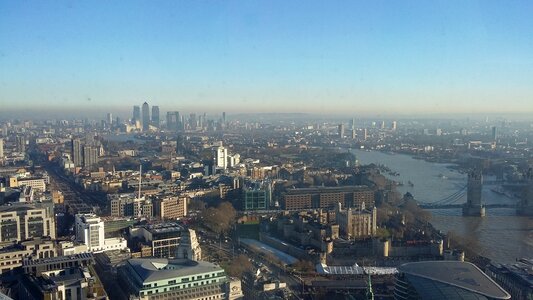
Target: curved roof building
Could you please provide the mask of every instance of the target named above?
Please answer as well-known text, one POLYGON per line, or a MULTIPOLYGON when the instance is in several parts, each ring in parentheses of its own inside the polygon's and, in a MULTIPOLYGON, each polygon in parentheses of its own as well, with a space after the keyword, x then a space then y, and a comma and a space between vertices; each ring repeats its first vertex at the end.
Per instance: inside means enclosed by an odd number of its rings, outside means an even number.
POLYGON ((394 295, 395 299, 429 299, 433 300, 448 299, 511 299, 510 295, 476 266, 468 262, 452 261, 427 261, 425 262, 419 262, 409 263, 402 265, 398 268, 399 273, 397 274, 394 295))

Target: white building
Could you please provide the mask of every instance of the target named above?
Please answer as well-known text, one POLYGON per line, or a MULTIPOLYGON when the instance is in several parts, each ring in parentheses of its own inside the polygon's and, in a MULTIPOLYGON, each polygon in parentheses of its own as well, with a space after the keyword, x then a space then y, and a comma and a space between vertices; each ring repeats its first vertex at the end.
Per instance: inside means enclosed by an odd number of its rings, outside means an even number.
POLYGON ((227 148, 221 146, 217 148, 214 151, 215 164, 217 168, 225 169, 227 168, 228 160, 228 155, 227 148))
POLYGON ((81 243, 87 245, 88 251, 93 253, 114 250, 121 250, 127 248, 127 243, 125 239, 119 238, 115 238, 105 239, 104 226, 104 222, 97 216, 93 214, 77 214, 75 217, 76 240, 81 243))

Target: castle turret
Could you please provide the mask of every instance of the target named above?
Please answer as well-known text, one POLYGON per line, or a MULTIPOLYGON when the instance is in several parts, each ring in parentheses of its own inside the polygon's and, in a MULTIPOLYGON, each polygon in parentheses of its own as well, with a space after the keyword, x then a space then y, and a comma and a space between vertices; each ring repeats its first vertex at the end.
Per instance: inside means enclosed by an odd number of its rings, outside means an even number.
POLYGON ((463 207, 463 216, 472 216, 485 217, 485 208, 482 203, 482 191, 483 179, 482 172, 474 170, 468 174, 467 191, 467 201, 463 207))
POLYGON ((526 184, 524 192, 522 196, 522 200, 521 200, 517 209, 517 214, 520 215, 533 216, 533 171, 530 167, 525 176, 526 182, 526 184))

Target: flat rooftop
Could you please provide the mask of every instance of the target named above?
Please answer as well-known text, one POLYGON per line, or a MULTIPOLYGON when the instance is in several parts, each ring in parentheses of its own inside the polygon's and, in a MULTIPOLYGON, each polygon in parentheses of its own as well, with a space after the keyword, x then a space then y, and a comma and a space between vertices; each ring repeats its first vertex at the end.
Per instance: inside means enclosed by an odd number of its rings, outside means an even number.
POLYGON ((219 265, 204 261, 195 261, 184 259, 177 259, 171 260, 164 258, 140 258, 138 259, 131 259, 127 262, 142 280, 145 283, 176 278, 180 277, 213 272, 223 272, 223 269, 219 265))
POLYGON ((329 187, 321 187, 301 188, 287 189, 286 192, 288 194, 295 194, 316 193, 328 193, 343 192, 366 191, 371 191, 371 190, 368 186, 364 185, 358 185, 356 186, 351 186, 329 187))
POLYGON ((511 299, 510 295, 476 266, 472 263, 456 261, 425 261, 423 262, 416 262, 403 264, 397 269, 401 273, 408 274, 414 276, 423 278, 453 286, 494 299, 511 299))

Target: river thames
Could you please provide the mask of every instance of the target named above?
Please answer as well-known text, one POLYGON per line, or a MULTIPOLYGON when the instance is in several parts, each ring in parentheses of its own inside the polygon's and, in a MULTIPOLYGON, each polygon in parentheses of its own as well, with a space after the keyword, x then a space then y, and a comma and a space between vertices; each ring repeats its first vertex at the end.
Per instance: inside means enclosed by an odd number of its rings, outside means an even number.
MULTIPOLYGON (((471 217, 463 217, 460 209, 431 209, 432 215, 431 223, 438 229, 444 232, 452 231, 464 237, 473 243, 473 248, 480 254, 487 257, 496 262, 509 263, 520 257, 533 257, 533 218, 529 217, 515 216, 515 209, 508 208, 487 209, 487 216, 483 218, 471 217)), ((368 151, 354 149, 350 151, 355 154, 360 164, 381 164, 400 174, 399 176, 385 175, 398 182, 403 182, 404 186, 398 186, 398 190, 402 193, 410 192, 418 201, 430 203, 439 201, 462 189, 466 184, 466 175, 450 168, 448 164, 434 163, 416 159, 408 155, 383 153, 378 151, 368 151), (409 180, 413 185, 409 185, 409 180)), ((496 193, 490 190, 498 187, 485 185, 482 192, 484 204, 515 204, 519 199, 496 193)), ((466 203, 466 195, 464 195, 456 203, 466 203)))

